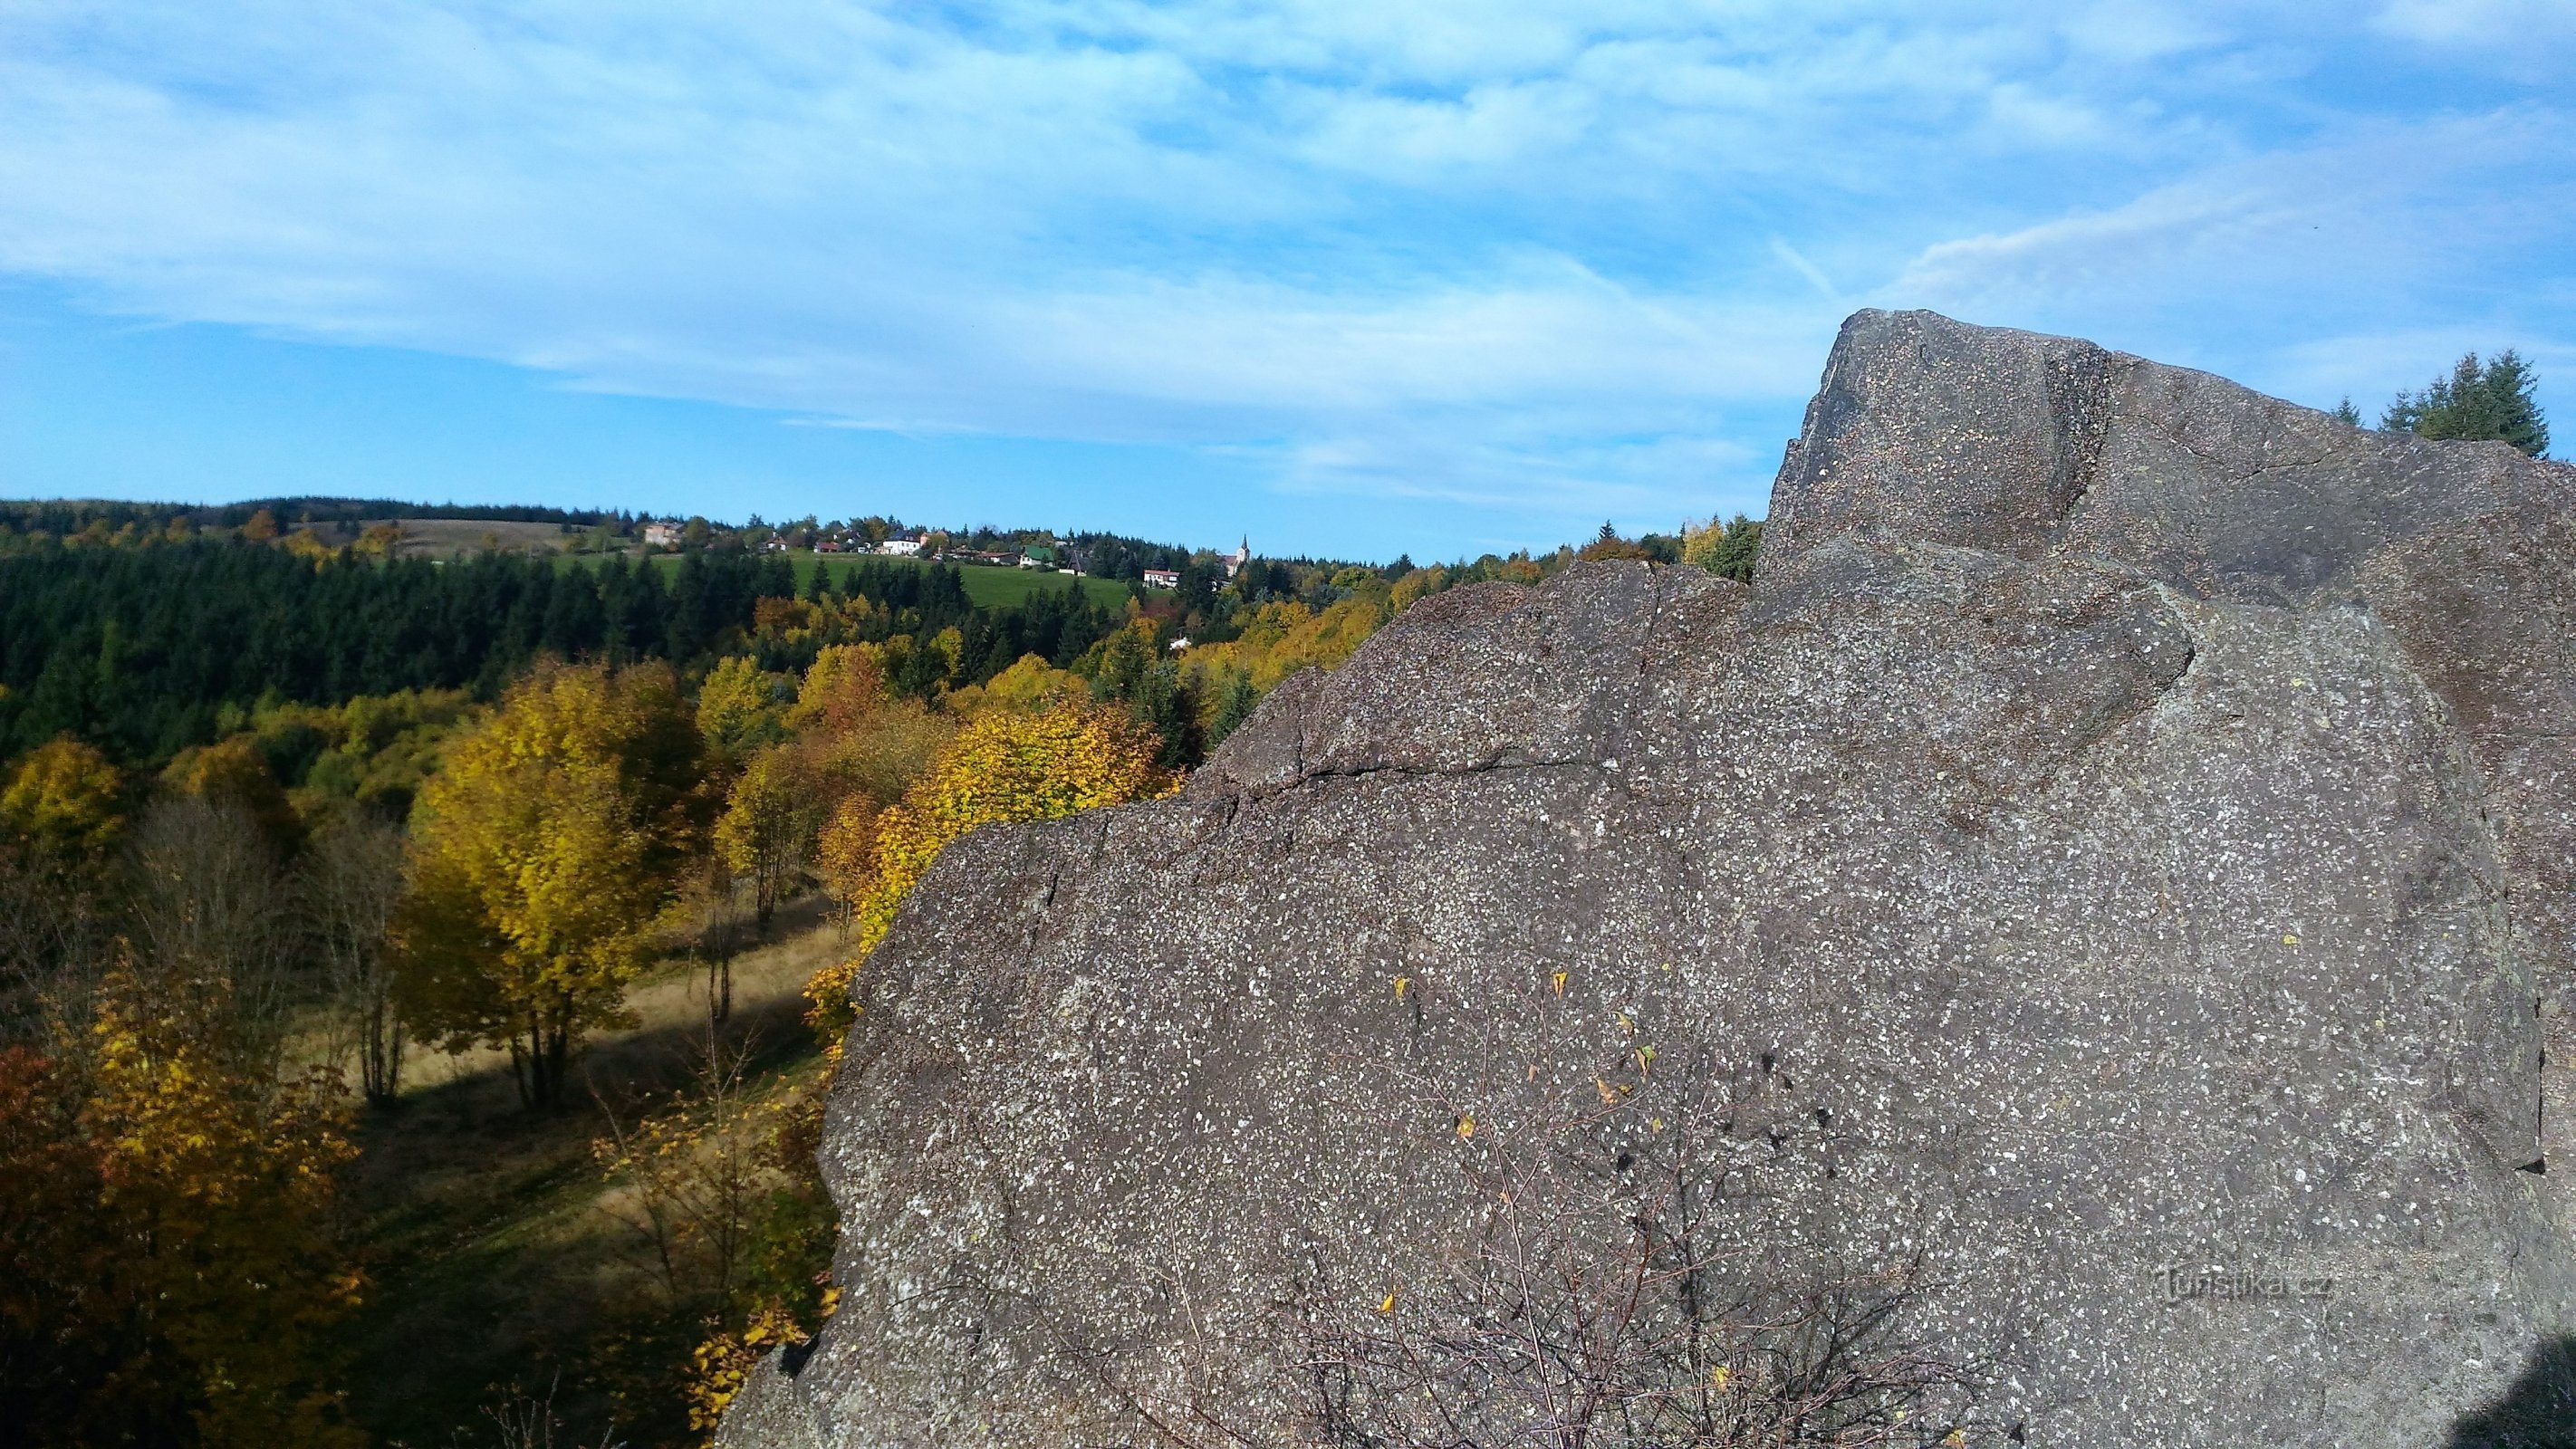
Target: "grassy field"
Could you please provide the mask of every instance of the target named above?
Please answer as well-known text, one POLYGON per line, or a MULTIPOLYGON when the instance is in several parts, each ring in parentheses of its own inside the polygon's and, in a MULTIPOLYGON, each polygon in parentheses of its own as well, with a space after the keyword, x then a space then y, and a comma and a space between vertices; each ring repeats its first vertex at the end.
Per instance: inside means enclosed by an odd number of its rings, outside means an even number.
MULTIPOLYGON (((1130 596, 1127 583, 1086 577, 1077 580, 1061 572, 962 564, 958 566, 969 599, 980 607, 993 608, 1019 604, 1039 591, 1058 592, 1076 581, 1095 602, 1116 605, 1130 596)), ((800 591, 809 585, 817 569, 829 570, 836 580, 863 562, 880 562, 913 567, 927 566, 913 559, 867 555, 818 555, 808 551, 796 551, 788 555, 796 569, 800 591)))
MULTIPOLYGON (((550 1398, 572 1443, 595 1443, 613 1415, 625 1419, 629 1443, 663 1441, 679 1426, 627 1418, 611 1399, 619 1365, 674 1363, 703 1330, 689 1321, 639 1327, 630 1305, 648 1274, 631 1231, 606 1212, 611 1192, 590 1152, 606 1123, 596 1098, 620 1102, 624 1113, 685 1078, 705 1028, 703 985, 694 964, 675 960, 629 995, 637 1026, 597 1037, 576 1065, 575 1102, 536 1117, 517 1106, 504 1057, 415 1055, 401 1108, 365 1117, 353 1202, 371 1283, 350 1343, 351 1412, 377 1445, 432 1449, 490 1442, 488 1407, 550 1398)), ((737 959, 730 1039, 753 1042, 758 1089, 767 1093, 813 1079, 822 1063, 801 1018, 803 982, 845 947, 839 930, 812 900, 782 917, 772 945, 737 959)))
MULTIPOLYGON (((405 518, 396 520, 403 532, 397 551, 401 556, 443 559, 473 556, 490 549, 543 556, 558 553, 576 536, 565 534, 556 524, 477 519, 431 519, 405 518)), ((334 546, 355 542, 366 528, 387 520, 371 520, 345 525, 316 525, 317 533, 334 546)))

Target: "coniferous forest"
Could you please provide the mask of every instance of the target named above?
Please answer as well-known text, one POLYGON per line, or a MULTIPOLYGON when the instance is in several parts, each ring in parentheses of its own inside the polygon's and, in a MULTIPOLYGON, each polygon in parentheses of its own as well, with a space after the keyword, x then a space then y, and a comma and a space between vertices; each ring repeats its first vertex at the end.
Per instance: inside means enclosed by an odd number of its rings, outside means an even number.
MULTIPOLYGON (((755 630, 757 602, 797 596, 794 573, 780 555, 691 551, 667 568, 614 556, 592 565, 494 552, 457 560, 320 558, 241 540, 193 540, 132 547, 76 547, 45 540, 0 553, 0 753, 14 754, 68 733, 126 759, 162 758, 217 738, 260 701, 322 704, 407 690, 468 689, 487 700, 539 655, 620 663, 656 658, 686 668, 755 630)), ((1120 613, 1086 600, 1071 587, 1041 591, 1021 605, 986 610, 970 603, 956 568, 880 563, 817 579, 808 594, 826 602, 867 601, 850 623, 849 643, 959 631, 957 672, 940 683, 982 683, 1027 653, 1066 666, 1119 625, 1120 613)), ((771 644, 763 668, 802 668, 819 643, 771 644)))

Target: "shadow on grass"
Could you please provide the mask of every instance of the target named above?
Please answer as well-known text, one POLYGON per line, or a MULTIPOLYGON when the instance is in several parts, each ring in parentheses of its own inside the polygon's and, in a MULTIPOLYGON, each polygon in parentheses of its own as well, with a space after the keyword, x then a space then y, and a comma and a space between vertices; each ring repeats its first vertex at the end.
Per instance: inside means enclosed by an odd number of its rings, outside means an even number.
MULTIPOLYGON (((656 1321, 620 1228, 597 1209, 606 1187, 590 1146, 604 1131, 603 1100, 624 1115, 647 1109, 690 1078, 707 1045, 705 1020, 694 1017, 602 1040, 577 1059, 572 1099, 548 1112, 522 1109, 505 1065, 423 1088, 393 1111, 369 1115, 360 1126, 361 1155, 348 1198, 372 1283, 350 1339, 351 1414, 378 1445, 431 1449, 484 1442, 491 1427, 481 1410, 514 1395, 546 1390, 575 1442, 594 1442, 617 1415, 608 1388, 619 1364, 680 1363, 700 1331, 694 1322, 656 1321)), ((725 1045, 751 1044, 748 1078, 770 1084, 819 1070, 819 1054, 802 1020, 803 998, 788 990, 741 1004, 720 1033, 725 1045)), ((616 1431, 636 1445, 678 1441, 681 1424, 638 1421, 629 1413, 616 1431)), ((809 908, 782 914, 773 942, 821 917, 809 908)))

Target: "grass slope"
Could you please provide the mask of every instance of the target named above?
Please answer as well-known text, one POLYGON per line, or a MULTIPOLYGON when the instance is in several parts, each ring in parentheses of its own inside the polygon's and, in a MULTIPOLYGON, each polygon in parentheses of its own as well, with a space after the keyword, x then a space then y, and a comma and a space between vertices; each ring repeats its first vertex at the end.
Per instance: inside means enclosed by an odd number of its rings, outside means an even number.
MULTIPOLYGON (((586 1084, 561 1111, 533 1117, 517 1107, 504 1058, 493 1052, 417 1059, 401 1108, 366 1117, 351 1204, 372 1283, 351 1336, 350 1412, 377 1445, 432 1449, 489 1438, 485 1409, 521 1397, 552 1401, 574 1443, 595 1443, 612 1422, 628 1444, 672 1443, 687 1436, 678 1416, 677 1385, 622 1414, 610 1395, 622 1367, 676 1365, 703 1330, 693 1321, 658 1324, 642 1343, 632 1305, 650 1276, 632 1232, 605 1211, 611 1192, 590 1152, 605 1124, 596 1097, 621 1104, 622 1114, 684 1080, 704 1026, 702 985, 695 964, 676 960, 630 994, 638 1026, 597 1038, 575 1068, 586 1084)), ((811 901, 782 921, 777 942, 736 960, 736 1009, 726 1035, 755 1043, 755 1090, 770 1092, 813 1078, 822 1062, 801 1019, 803 982, 843 948, 840 930, 811 901)))

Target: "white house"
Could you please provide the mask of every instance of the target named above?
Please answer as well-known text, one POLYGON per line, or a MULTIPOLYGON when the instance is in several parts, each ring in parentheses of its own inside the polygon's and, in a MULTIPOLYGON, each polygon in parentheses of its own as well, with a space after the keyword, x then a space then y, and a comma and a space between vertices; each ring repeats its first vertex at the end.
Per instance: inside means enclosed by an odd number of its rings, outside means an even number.
POLYGON ((648 545, 666 547, 676 547, 680 540, 680 529, 675 525, 659 522, 650 522, 645 525, 643 531, 643 542, 648 545))
POLYGON ((917 556, 923 547, 921 538, 888 537, 876 550, 879 554, 899 556, 917 556))
POLYGON ((1149 588, 1176 589, 1179 582, 1179 571, 1167 569, 1146 568, 1143 572, 1143 584, 1149 588))

